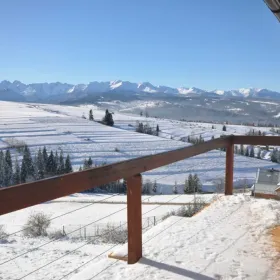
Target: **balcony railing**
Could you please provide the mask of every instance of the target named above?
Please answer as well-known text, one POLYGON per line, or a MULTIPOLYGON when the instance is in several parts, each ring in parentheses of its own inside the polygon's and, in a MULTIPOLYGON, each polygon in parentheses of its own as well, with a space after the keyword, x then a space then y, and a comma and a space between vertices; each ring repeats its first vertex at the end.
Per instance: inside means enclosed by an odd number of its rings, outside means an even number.
POLYGON ((280 146, 280 137, 276 136, 229 136, 222 138, 216 139, 199 144, 153 155, 138 158, 82 171, 38 181, 9 187, 0 189, 0 215, 8 213, 45 202, 102 185, 116 180, 123 179, 127 179, 127 209, 128 243, 128 254, 127 259, 129 264, 136 263, 142 256, 142 209, 141 202, 142 180, 141 173, 204 153, 214 149, 225 148, 226 152, 225 181, 225 195, 232 195, 233 189, 234 144, 262 145, 267 145, 280 146))

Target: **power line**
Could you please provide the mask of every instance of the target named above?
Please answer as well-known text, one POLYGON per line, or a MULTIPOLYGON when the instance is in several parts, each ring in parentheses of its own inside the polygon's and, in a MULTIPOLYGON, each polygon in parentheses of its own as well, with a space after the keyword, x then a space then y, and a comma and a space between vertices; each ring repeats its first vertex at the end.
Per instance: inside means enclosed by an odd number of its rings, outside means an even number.
MULTIPOLYGON (((71 251, 69 251, 65 254, 50 262, 40 267, 25 275, 20 278, 17 279, 19 280, 24 279, 26 277, 40 270, 45 267, 46 267, 51 264, 57 261, 74 252, 89 244, 93 240, 89 240, 84 244, 76 248, 71 251)), ((118 226, 120 227, 115 228, 112 230, 106 232, 101 235, 94 236, 96 237, 100 237, 106 234, 110 233, 123 226, 123 225, 118 226)), ((119 245, 118 243, 117 245, 119 245)))
POLYGON ((162 203, 164 204, 157 206, 150 210, 142 214, 142 216, 160 207, 165 206, 167 205, 163 205, 170 202, 183 195, 184 194, 181 194, 177 196, 176 197, 162 203))
MULTIPOLYGON (((31 252, 40 248, 53 242, 61 239, 65 237, 63 236, 59 236, 61 237, 58 237, 41 245, 36 247, 10 259, 1 263, 0 264, 1 265, 2 265, 20 257, 31 252)), ((92 222, 77 229, 71 232, 67 234, 69 235, 80 230, 81 229, 93 224, 111 216, 126 209, 128 207, 124 207, 126 208, 123 208, 106 216, 92 222)))
MULTIPOLYGON (((80 210, 88 207, 93 205, 94 204, 104 201, 113 197, 119 195, 119 194, 120 193, 116 194, 101 200, 95 201, 91 203, 81 207, 68 212, 62 214, 52 218, 47 221, 51 221, 64 216, 69 214, 80 210)), ((25 230, 30 228, 32 227, 27 227, 23 229, 12 233, 5 236, 8 237, 24 231, 25 230)))
MULTIPOLYGON (((8 260, 1 263, 0 264, 1 265, 5 264, 22 256, 40 248, 47 245, 52 243, 53 242, 61 239, 65 237, 64 236, 60 236, 60 237, 55 238, 52 240, 45 243, 41 245, 31 249, 12 258, 8 260)), ((88 227, 86 226, 92 225, 115 214, 120 212, 128 208, 126 207, 125 207, 121 209, 105 216, 81 227, 68 233, 68 235, 69 235, 82 229, 83 228, 88 227)), ((147 198, 143 200, 144 201, 150 198, 150 197, 147 198)))
POLYGON ((91 278, 88 280, 91 280, 98 276, 99 275, 103 272, 107 270, 109 268, 116 264, 116 263, 120 261, 118 260, 115 261, 106 267, 98 273, 96 274, 91 278))
POLYGON ((74 270, 73 270, 67 274, 66 274, 57 280, 61 280, 70 275, 77 270, 83 267, 87 264, 94 260, 95 259, 99 257, 105 253, 111 250, 120 244, 117 244, 104 251, 100 254, 89 260, 78 267, 74 270))

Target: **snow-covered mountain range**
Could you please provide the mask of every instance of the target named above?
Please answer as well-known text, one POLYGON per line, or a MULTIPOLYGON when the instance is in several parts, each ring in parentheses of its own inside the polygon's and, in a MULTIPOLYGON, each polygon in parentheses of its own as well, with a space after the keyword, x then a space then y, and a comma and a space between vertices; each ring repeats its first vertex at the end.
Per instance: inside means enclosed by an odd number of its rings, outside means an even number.
POLYGON ((148 82, 140 83, 135 83, 127 81, 115 80, 117 81, 99 82, 95 81, 87 84, 70 84, 57 82, 53 83, 39 83, 25 84, 19 81, 10 82, 10 81, 5 80, 0 83, 0 100, 7 100, 22 101, 26 100, 30 101, 57 100, 76 100, 83 98, 92 94, 96 94, 109 92, 113 92, 138 93, 136 94, 145 93, 156 94, 160 93, 167 94, 193 95, 198 96, 202 95, 206 96, 252 98, 267 98, 280 100, 280 92, 276 92, 268 89, 244 88, 233 90, 217 90, 209 91, 193 87, 189 88, 184 87, 174 88, 166 86, 155 86, 148 82))

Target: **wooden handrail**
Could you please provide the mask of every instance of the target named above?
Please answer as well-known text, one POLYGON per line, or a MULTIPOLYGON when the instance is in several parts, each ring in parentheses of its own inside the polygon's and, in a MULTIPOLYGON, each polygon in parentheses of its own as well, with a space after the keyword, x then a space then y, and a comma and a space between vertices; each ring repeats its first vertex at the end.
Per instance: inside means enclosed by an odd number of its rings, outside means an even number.
POLYGON ((65 175, 50 178, 38 181, 9 187, 0 189, 0 215, 4 214, 42 203, 54 199, 82 191, 124 178, 128 178, 141 173, 188 158, 207 152, 214 149, 223 148, 228 146, 229 141, 232 141, 232 136, 221 138, 219 138, 195 145, 165 152, 133 159, 86 170, 65 175))
POLYGON ((239 144, 256 145, 267 145, 280 146, 280 136, 233 136, 233 144, 239 144))
POLYGON ((126 178, 166 165, 204 153, 214 149, 223 148, 227 148, 229 143, 236 144, 267 145, 271 145, 280 146, 280 136, 228 136, 209 141, 199 144, 179 149, 133 159, 87 170, 50 178, 38 181, 9 187, 0 189, 0 215, 21 209, 81 191, 124 178, 126 178))
POLYGON ((0 215, 21 209, 54 199, 108 183, 119 179, 126 178, 128 183, 127 202, 128 236, 128 256, 127 260, 130 265, 136 262, 142 257, 142 245, 141 184, 141 173, 204 153, 214 149, 222 148, 226 148, 225 188, 225 195, 231 195, 233 191, 233 174, 234 152, 234 144, 269 145, 280 146, 280 137, 270 136, 227 136, 199 144, 153 155, 151 155, 95 168, 34 182, 0 189, 0 215))

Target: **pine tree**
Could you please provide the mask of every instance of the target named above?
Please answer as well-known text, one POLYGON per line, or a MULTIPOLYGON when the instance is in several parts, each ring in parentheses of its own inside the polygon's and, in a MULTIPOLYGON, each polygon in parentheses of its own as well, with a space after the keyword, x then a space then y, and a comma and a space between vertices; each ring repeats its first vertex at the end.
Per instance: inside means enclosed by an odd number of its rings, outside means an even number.
POLYGON ((0 154, 0 187, 2 187, 4 183, 4 164, 5 160, 3 151, 1 149, 0 154))
POLYGON ((59 173, 59 169, 58 171, 59 165, 59 158, 58 153, 56 150, 54 158, 55 164, 55 174, 58 175, 59 173))
POLYGON ((43 157, 44 167, 44 171, 47 171, 47 165, 48 159, 48 155, 46 147, 44 145, 43 152, 43 157))
POLYGON ((249 153, 250 155, 249 151, 249 147, 248 146, 246 147, 245 156, 249 157, 249 153))
POLYGON ((41 149, 38 150, 37 159, 37 176, 39 180, 42 179, 44 179, 45 175, 45 167, 43 154, 41 150, 41 149))
POLYGON ((112 118, 112 113, 109 112, 107 108, 105 112, 105 117, 103 119, 103 123, 109 126, 113 126, 114 125, 113 116, 112 118))
POLYGON ((234 147, 234 153, 237 154, 238 154, 238 146, 236 144, 234 147))
POLYGON ((58 174, 64 174, 65 168, 65 164, 64 159, 63 152, 61 149, 60 153, 58 166, 57 171, 58 169, 58 174))
POLYGON ((243 144, 241 144, 240 149, 240 155, 244 155, 244 148, 243 144))
POLYGON ((277 149, 273 149, 273 150, 271 154, 271 161, 275 163, 279 162, 278 161, 278 154, 277 149))
POLYGON ((251 157, 255 157, 254 148, 254 146, 252 146, 250 150, 250 152, 249 156, 251 157))
POLYGON ((222 130, 225 131, 227 130, 226 126, 224 124, 222 130))
POLYGON ((72 166, 71 162, 70 157, 71 156, 67 155, 65 163, 65 173, 69 173, 73 172, 72 166))
POLYGON ((31 150, 27 147, 29 146, 25 146, 23 154, 23 162, 24 160, 26 165, 27 171, 27 176, 33 176, 34 178, 34 170, 35 172, 33 162, 30 151, 31 150))
POLYGON ((215 138, 213 134, 211 138, 213 141, 215 138))
POLYGON ((194 174, 193 178, 194 192, 200 192, 201 188, 201 183, 199 178, 197 174, 194 174))
POLYGON ((38 156, 36 153, 33 160, 34 171, 34 175, 33 176, 35 180, 38 180, 38 156))
POLYGON ((3 185, 6 186, 10 186, 12 183, 12 178, 13 172, 11 167, 5 160, 4 165, 4 172, 3 185))
POLYGON ((159 130, 159 125, 157 123, 156 132, 156 136, 159 136, 160 128, 159 130))
POLYGON ((195 192, 194 191, 194 183, 192 174, 189 174, 188 178, 188 182, 190 194, 191 193, 195 192))
POLYGON ((18 159, 16 159, 15 164, 15 170, 13 176, 13 184, 15 185, 20 184, 21 180, 20 175, 20 168, 19 164, 18 159))
POLYGON ((157 184, 156 180, 155 180, 152 187, 152 190, 155 194, 157 191, 157 184))
POLYGON ((56 171, 56 165, 55 160, 52 149, 48 158, 47 165, 47 171, 50 175, 54 175, 56 171))
POLYGON ((11 156, 9 148, 7 151, 6 149, 5 158, 5 162, 6 162, 8 166, 12 168, 12 161, 11 156))
POLYGON ((88 167, 91 168, 93 164, 93 162, 91 158, 92 157, 89 157, 88 162, 88 167))
POLYGON ((260 159, 261 159, 261 149, 258 150, 257 158, 260 159))
POLYGON ((184 193, 186 194, 190 193, 189 182, 187 178, 185 181, 184 189, 184 193))
POLYGON ((126 193, 127 193, 127 181, 124 179, 122 184, 123 188, 123 192, 126 193))
POLYGON ((177 183, 176 180, 173 188, 173 192, 174 194, 178 194, 178 190, 177 183))
POLYGON ((6 186, 10 186, 12 183, 12 177, 13 173, 12 166, 12 161, 11 156, 9 148, 7 151, 6 149, 4 164, 4 172, 3 185, 6 186))
POLYGON ((140 116, 143 116, 143 111, 140 111, 140 116))
POLYGON ((89 114, 89 120, 93 121, 94 120, 93 115, 92 109, 90 109, 89 114))
POLYGON ((85 159, 83 165, 83 170, 87 170, 89 168, 88 161, 89 160, 85 159))
POLYGON ((27 166, 25 161, 23 159, 22 161, 20 175, 20 177, 21 183, 25 183, 27 178, 27 166))

